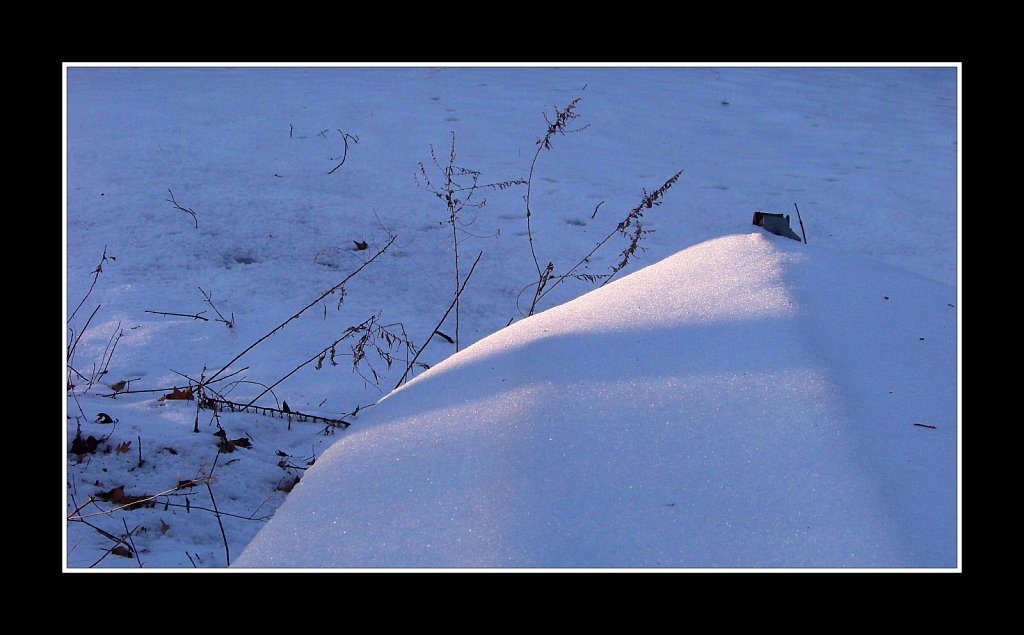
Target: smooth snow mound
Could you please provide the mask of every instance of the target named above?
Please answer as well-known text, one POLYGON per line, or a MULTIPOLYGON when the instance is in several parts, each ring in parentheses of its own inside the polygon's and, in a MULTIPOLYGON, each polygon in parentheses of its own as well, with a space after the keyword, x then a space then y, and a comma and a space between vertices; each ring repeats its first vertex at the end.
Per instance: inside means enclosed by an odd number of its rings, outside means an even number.
POLYGON ((457 354, 386 398, 322 456, 235 564, 256 567, 953 567, 957 561, 957 459, 956 316, 954 288, 888 267, 761 233, 726 237, 699 244, 564 305, 516 323, 457 354))

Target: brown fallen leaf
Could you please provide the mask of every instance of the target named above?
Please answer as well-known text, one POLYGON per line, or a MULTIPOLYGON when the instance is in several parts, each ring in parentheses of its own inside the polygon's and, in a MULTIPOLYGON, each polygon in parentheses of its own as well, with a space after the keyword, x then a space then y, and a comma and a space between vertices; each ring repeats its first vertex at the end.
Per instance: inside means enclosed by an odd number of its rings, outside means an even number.
POLYGON ((248 448, 247 449, 252 447, 252 443, 248 438, 242 437, 243 438, 234 439, 229 442, 238 447, 248 448))
POLYGON ((162 519, 160 519, 160 525, 161 533, 165 535, 170 528, 170 525, 167 523, 162 519))
POLYGON ((96 438, 90 435, 88 438, 83 439, 80 434, 77 434, 72 444, 71 452, 78 455, 83 455, 87 453, 95 453, 99 442, 96 438))
POLYGON ((116 555, 127 558, 133 557, 132 551, 129 548, 122 545, 114 546, 110 551, 110 553, 116 555))
POLYGON ((130 451, 131 447, 131 441, 126 441, 116 446, 116 453, 126 453, 130 451))
POLYGON ((97 499, 116 504, 120 507, 126 510, 130 510, 137 509, 141 507, 151 507, 155 505, 154 501, 146 494, 138 495, 126 495, 124 491, 124 485, 120 485, 108 491, 102 492, 95 495, 97 499))
POLYGON ((124 484, 107 491, 101 492, 95 495, 98 499, 113 503, 117 503, 121 501, 125 498, 124 489, 124 484))
POLYGON ((144 507, 154 507, 156 502, 144 493, 143 495, 133 496, 125 496, 122 501, 122 508, 126 510, 132 510, 144 507))
POLYGON ((290 493, 296 485, 300 482, 301 478, 300 476, 295 476, 294 479, 286 478, 282 479, 278 484, 276 488, 278 490, 286 493, 290 493))
POLYGON ((188 387, 183 390, 180 390, 175 386, 170 394, 164 395, 158 399, 159 401, 172 400, 193 400, 193 395, 191 387, 188 387))

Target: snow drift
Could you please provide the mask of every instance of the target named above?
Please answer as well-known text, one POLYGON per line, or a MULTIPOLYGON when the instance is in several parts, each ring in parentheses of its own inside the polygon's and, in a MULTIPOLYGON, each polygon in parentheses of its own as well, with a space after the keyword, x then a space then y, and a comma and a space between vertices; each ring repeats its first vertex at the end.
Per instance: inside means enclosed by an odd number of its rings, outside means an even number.
POLYGON ((455 355, 386 398, 323 455, 235 564, 250 567, 950 567, 957 563, 957 394, 955 290, 951 287, 854 257, 764 234, 727 236, 692 247, 564 305, 516 323, 455 355))

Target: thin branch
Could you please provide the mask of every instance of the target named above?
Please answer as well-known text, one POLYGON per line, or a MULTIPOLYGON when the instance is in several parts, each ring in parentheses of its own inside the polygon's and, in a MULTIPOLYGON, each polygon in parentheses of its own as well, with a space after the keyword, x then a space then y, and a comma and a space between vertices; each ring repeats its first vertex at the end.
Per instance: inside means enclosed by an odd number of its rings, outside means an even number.
POLYGON ((232 312, 231 320, 226 319, 212 301, 212 293, 205 292, 201 287, 197 287, 207 302, 213 309, 219 317, 217 321, 225 323, 230 328, 234 328, 234 316, 232 312))
MULTIPOLYGON (((206 511, 214 514, 215 510, 194 504, 190 503, 186 505, 178 503, 168 502, 159 503, 170 507, 185 508, 192 510, 206 511)), ((244 520, 248 520, 256 522, 264 522, 270 518, 270 516, 259 517, 249 516, 244 516, 227 512, 218 512, 224 517, 234 518, 244 520)))
POLYGON ((191 488, 199 482, 194 479, 191 483, 181 484, 156 494, 132 501, 108 510, 104 510, 98 506, 92 498, 89 500, 101 511, 95 513, 83 515, 77 510, 68 516, 65 520, 72 521, 82 521, 87 518, 112 514, 123 509, 130 507, 136 508, 142 506, 142 504, 153 500, 157 498, 182 489, 191 488))
POLYGON ((437 331, 443 324, 455 306, 458 299, 464 290, 483 254, 482 250, 478 255, 463 282, 462 286, 458 291, 455 297, 442 317, 425 342, 420 348, 407 367, 401 378, 394 388, 396 389, 401 386, 415 365, 420 355, 427 347, 437 331))
POLYGON ((102 267, 104 262, 108 260, 116 260, 116 258, 112 256, 107 256, 107 247, 105 244, 100 262, 92 272, 93 280, 87 292, 80 303, 67 319, 67 323, 70 323, 74 318, 78 311, 84 304, 92 292, 98 280, 99 274, 103 271, 102 267))
POLYGON ((73 389, 70 391, 73 397, 80 412, 82 419, 85 421, 86 417, 77 396, 76 391, 73 389))
POLYGON ((612 273, 601 285, 607 284, 628 262, 629 257, 634 253, 641 237, 645 233, 640 222, 644 210, 660 204, 660 199, 682 175, 683 171, 679 171, 653 192, 645 195, 639 204, 631 210, 627 216, 618 226, 599 242, 565 274, 554 278, 554 282, 537 296, 539 301, 567 278, 575 277, 577 269, 589 261, 593 254, 617 234, 628 236, 626 229, 635 225, 630 245, 622 252, 622 260, 612 269, 612 273))
POLYGON ((550 150, 552 138, 557 134, 563 135, 567 132, 580 132, 589 126, 567 131, 566 128, 569 122, 579 117, 574 111, 581 98, 576 98, 566 106, 564 110, 555 109, 555 120, 551 121, 545 116, 548 126, 545 136, 537 141, 537 149, 531 163, 528 176, 526 180, 527 192, 525 198, 526 208, 527 234, 531 252, 537 272, 538 278, 542 278, 543 274, 535 248, 533 236, 531 219, 532 215, 532 183, 537 163, 543 150, 550 150))
POLYGON ((116 544, 122 544, 126 546, 129 546, 125 540, 118 537, 106 531, 99 527, 88 522, 83 520, 82 523, 90 527, 100 534, 114 542, 116 544))
POLYGON ((135 546, 132 537, 132 532, 128 529, 126 521, 122 516, 122 520, 132 551, 135 555, 140 568, 143 566, 136 547, 135 546))
MULTIPOLYGON (((164 388, 129 390, 124 390, 118 391, 108 394, 103 394, 98 396, 105 397, 115 397, 119 395, 134 394, 148 394, 172 391, 174 387, 162 387, 164 388)), ((220 378, 212 382, 208 381, 204 383, 204 386, 209 387, 209 384, 222 382, 232 377, 249 369, 250 367, 246 366, 220 378)), ((193 381, 187 375, 171 369, 173 372, 193 381)))
POLYGON ((300 364, 268 387, 262 392, 250 401, 246 406, 252 406, 256 401, 288 378, 302 368, 316 360, 323 360, 327 353, 331 351, 341 342, 351 337, 376 318, 372 317, 358 326, 347 329, 344 334, 329 345, 300 364))
POLYGON ((198 229, 198 223, 197 214, 191 208, 187 208, 180 205, 175 199, 170 189, 168 189, 169 194, 171 198, 165 200, 172 204, 175 208, 191 215, 193 219, 195 224, 195 228, 198 229))
POLYGON ((344 144, 344 152, 340 163, 327 173, 328 175, 332 174, 340 168, 346 161, 349 147, 349 139, 353 140, 353 142, 358 143, 359 139, 355 135, 351 135, 338 129, 338 131, 342 136, 344 144))
POLYGON ((171 316, 193 318, 194 320, 209 321, 209 319, 201 316, 205 311, 194 314, 187 314, 172 312, 146 310, 143 312, 147 313, 165 316, 171 316))
POLYGON ((249 346, 209 378, 204 384, 208 384, 255 347, 273 335, 310 308, 314 306, 328 296, 341 288, 356 275, 373 262, 389 248, 398 237, 394 234, 383 247, 370 258, 338 284, 334 286, 276 327, 249 346))
POLYGON ((89 566, 89 568, 93 568, 99 564, 103 560, 112 552, 109 549, 104 551, 104 553, 99 559, 89 566))
POLYGON ((92 320, 102 305, 97 305, 81 330, 77 335, 71 346, 69 348, 67 355, 67 360, 70 364, 74 356, 74 353, 81 338, 84 334, 92 320))
POLYGON ((801 228, 803 239, 804 244, 807 244, 807 239, 803 221, 799 208, 795 202, 794 204, 798 217, 801 228))
POLYGON ((112 360, 116 347, 123 335, 123 330, 120 329, 121 323, 119 320, 117 327, 115 327, 116 339, 112 333, 111 339, 108 342, 109 354, 106 348, 104 352, 104 365, 97 378, 101 377, 108 372, 109 365, 112 360))
POLYGON ((226 535, 219 511, 209 481, 207 481, 206 485, 208 489, 214 509, 214 513, 217 519, 222 537, 225 550, 226 562, 226 566, 230 566, 230 555, 228 543, 226 535))

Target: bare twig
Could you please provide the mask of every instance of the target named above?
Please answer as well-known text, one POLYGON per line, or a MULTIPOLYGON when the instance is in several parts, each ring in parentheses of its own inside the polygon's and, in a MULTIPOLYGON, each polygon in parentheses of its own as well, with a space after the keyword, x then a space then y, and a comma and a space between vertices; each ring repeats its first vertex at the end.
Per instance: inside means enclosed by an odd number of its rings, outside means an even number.
POLYGON ((207 481, 206 484, 214 509, 214 513, 217 519, 222 537, 225 550, 226 566, 230 566, 230 555, 228 543, 226 535, 219 511, 209 481, 207 481))
POLYGON ((119 321, 107 343, 100 359, 101 367, 94 364, 90 376, 86 377, 81 373, 75 369, 71 368, 74 373, 87 382, 87 386, 83 393, 88 393, 91 389, 102 377, 108 373, 108 369, 118 342, 123 336, 123 332, 120 328, 121 322, 119 321))
POLYGON ((447 318, 455 306, 456 302, 468 283, 476 267, 483 255, 483 250, 478 255, 463 282, 455 297, 442 317, 425 342, 419 349, 414 357, 408 364, 401 378, 395 387, 397 389, 404 382, 415 365, 420 355, 427 347, 437 331, 447 318))
POLYGON ((171 203, 175 208, 191 215, 193 219, 195 224, 195 228, 198 229, 198 223, 197 214, 191 208, 187 208, 180 205, 175 199, 170 189, 168 189, 169 194, 171 198, 166 201, 171 203))
POLYGON ((328 175, 332 174, 340 168, 346 161, 349 147, 349 140, 351 139, 354 143, 358 143, 359 141, 358 137, 344 132, 339 129, 337 130, 342 136, 344 144, 344 152, 340 163, 327 173, 328 175))
MULTIPOLYGON (((168 501, 160 503, 169 507, 186 508, 191 512, 191 510, 197 510, 212 513, 216 510, 191 503, 187 504, 174 503, 168 501)), ((269 519, 270 516, 257 517, 234 514, 228 512, 220 511, 221 516, 243 520, 248 520, 256 522, 263 522, 269 519)))
POLYGON ((526 180, 527 192, 525 198, 526 207, 527 235, 538 277, 543 278, 543 272, 535 248, 531 222, 532 212, 532 184, 536 166, 542 151, 551 149, 551 141, 556 134, 564 135, 568 132, 579 132, 590 126, 585 126, 572 130, 567 129, 568 124, 579 117, 574 110, 582 98, 576 98, 562 110, 555 108, 555 116, 553 122, 545 112, 544 116, 548 126, 545 136, 537 141, 537 149, 531 163, 528 176, 526 180))
POLYGON ((798 220, 800 224, 804 244, 807 244, 807 239, 803 221, 802 222, 802 217, 799 208, 795 202, 794 204, 798 216, 798 220))
POLYGON ((387 250, 397 239, 397 235, 392 235, 384 246, 380 249, 370 258, 343 280, 322 294, 312 302, 304 307, 249 346, 203 383, 207 385, 219 376, 233 364, 254 348, 283 328, 289 323, 302 315, 305 311, 314 306, 328 296, 344 286, 350 280, 373 262, 387 250))
POLYGON ((97 560, 88 567, 90 568, 94 568, 112 552, 109 549, 104 551, 103 555, 97 560))
POLYGON ((193 568, 197 568, 197 566, 191 556, 186 549, 185 553, 193 567, 193 568))
POLYGON ((132 532, 128 529, 126 521, 122 516, 122 520, 131 549, 134 554, 135 555, 140 568, 143 566, 136 547, 135 547, 132 536, 132 532))
POLYGON ((423 163, 419 162, 419 175, 414 174, 417 185, 431 193, 445 204, 448 215, 447 222, 451 228, 454 258, 455 321, 454 330, 454 341, 456 351, 460 350, 460 301, 458 292, 461 285, 459 234, 464 231, 463 226, 471 225, 473 221, 465 222, 461 219, 462 212, 467 208, 481 209, 486 203, 486 199, 473 200, 479 190, 505 190, 517 185, 528 185, 527 181, 521 179, 483 184, 479 182, 482 172, 456 166, 456 137, 453 131, 446 165, 442 166, 432 145, 429 146, 432 163, 441 174, 443 180, 436 186, 431 180, 423 163))
POLYGON ((72 343, 69 347, 67 355, 67 360, 69 364, 72 363, 75 351, 80 340, 84 334, 92 320, 102 305, 97 305, 84 325, 77 335, 72 343))
POLYGON ((232 312, 230 320, 226 319, 212 301, 212 293, 208 293, 200 287, 197 287, 207 302, 217 314, 219 318, 217 321, 225 323, 229 328, 233 328, 234 324, 234 316, 232 312))
POLYGON ((166 316, 185 317, 195 319, 193 320, 209 321, 209 319, 201 315, 206 311, 202 311, 195 314, 187 314, 172 312, 146 310, 143 312, 147 313, 166 316))
POLYGON ((80 412, 81 418, 85 421, 86 417, 79 401, 75 390, 70 390, 72 395, 80 412))
MULTIPOLYGON (((372 328, 375 324, 378 316, 374 315, 359 325, 347 328, 342 336, 298 365, 282 377, 269 386, 262 392, 250 401, 246 406, 251 406, 261 397, 287 379, 300 369, 317 360, 317 370, 320 370, 325 359, 330 353, 330 361, 333 365, 337 365, 334 359, 336 354, 335 350, 337 345, 343 341, 352 337, 358 333, 372 333, 372 328)), ((363 355, 361 351, 368 338, 364 337, 360 341, 359 353, 353 352, 354 366, 357 366, 363 355)), ((387 338, 389 342, 393 341, 389 333, 381 327, 382 336, 387 338)))
MULTIPOLYGON (((76 506, 75 510, 69 515, 69 518, 77 514, 85 507, 92 503, 94 499, 91 495, 81 506, 76 506)), ((72 499, 74 503, 74 497, 72 494, 72 499)))
POLYGON ((71 521, 83 521, 84 519, 99 516, 110 515, 116 512, 129 507, 140 507, 144 503, 151 501, 157 498, 182 489, 193 487, 199 481, 194 479, 192 483, 188 484, 181 484, 156 494, 132 501, 108 510, 105 510, 99 507, 92 498, 86 504, 90 502, 100 510, 99 512, 82 515, 79 509, 67 516, 66 520, 71 521))
MULTIPOLYGON (((631 239, 630 243, 622 252, 620 262, 612 268, 612 273, 603 280, 602 286, 607 283, 622 269, 628 264, 630 257, 634 255, 641 239, 647 231, 642 229, 641 219, 643 215, 643 210, 659 205, 661 197, 671 188, 682 175, 683 171, 679 171, 653 192, 645 194, 640 203, 629 212, 624 220, 619 223, 617 227, 606 236, 589 252, 564 274, 553 278, 553 283, 536 296, 538 301, 567 279, 577 277, 576 271, 582 266, 589 261, 592 256, 613 237, 618 234, 631 239), (635 228, 632 232, 626 232, 631 226, 635 228)), ((531 316, 536 305, 531 308, 531 316)))
MULTIPOLYGON (((117 395, 134 394, 141 394, 164 393, 174 390, 174 386, 151 389, 125 390, 118 391, 108 394, 103 394, 98 396, 105 397, 116 397, 117 395)), ((204 387, 209 387, 210 384, 222 382, 250 368, 246 366, 220 378, 214 381, 208 381, 204 383, 204 387)), ((172 369, 173 372, 193 381, 186 375, 172 369)))
POLYGON ((87 292, 79 304, 67 319, 67 323, 70 323, 74 318, 78 311, 84 304, 92 292, 98 280, 99 274, 103 272, 102 266, 107 260, 116 261, 115 257, 107 255, 107 247, 105 244, 100 262, 92 272, 93 280, 87 292))

